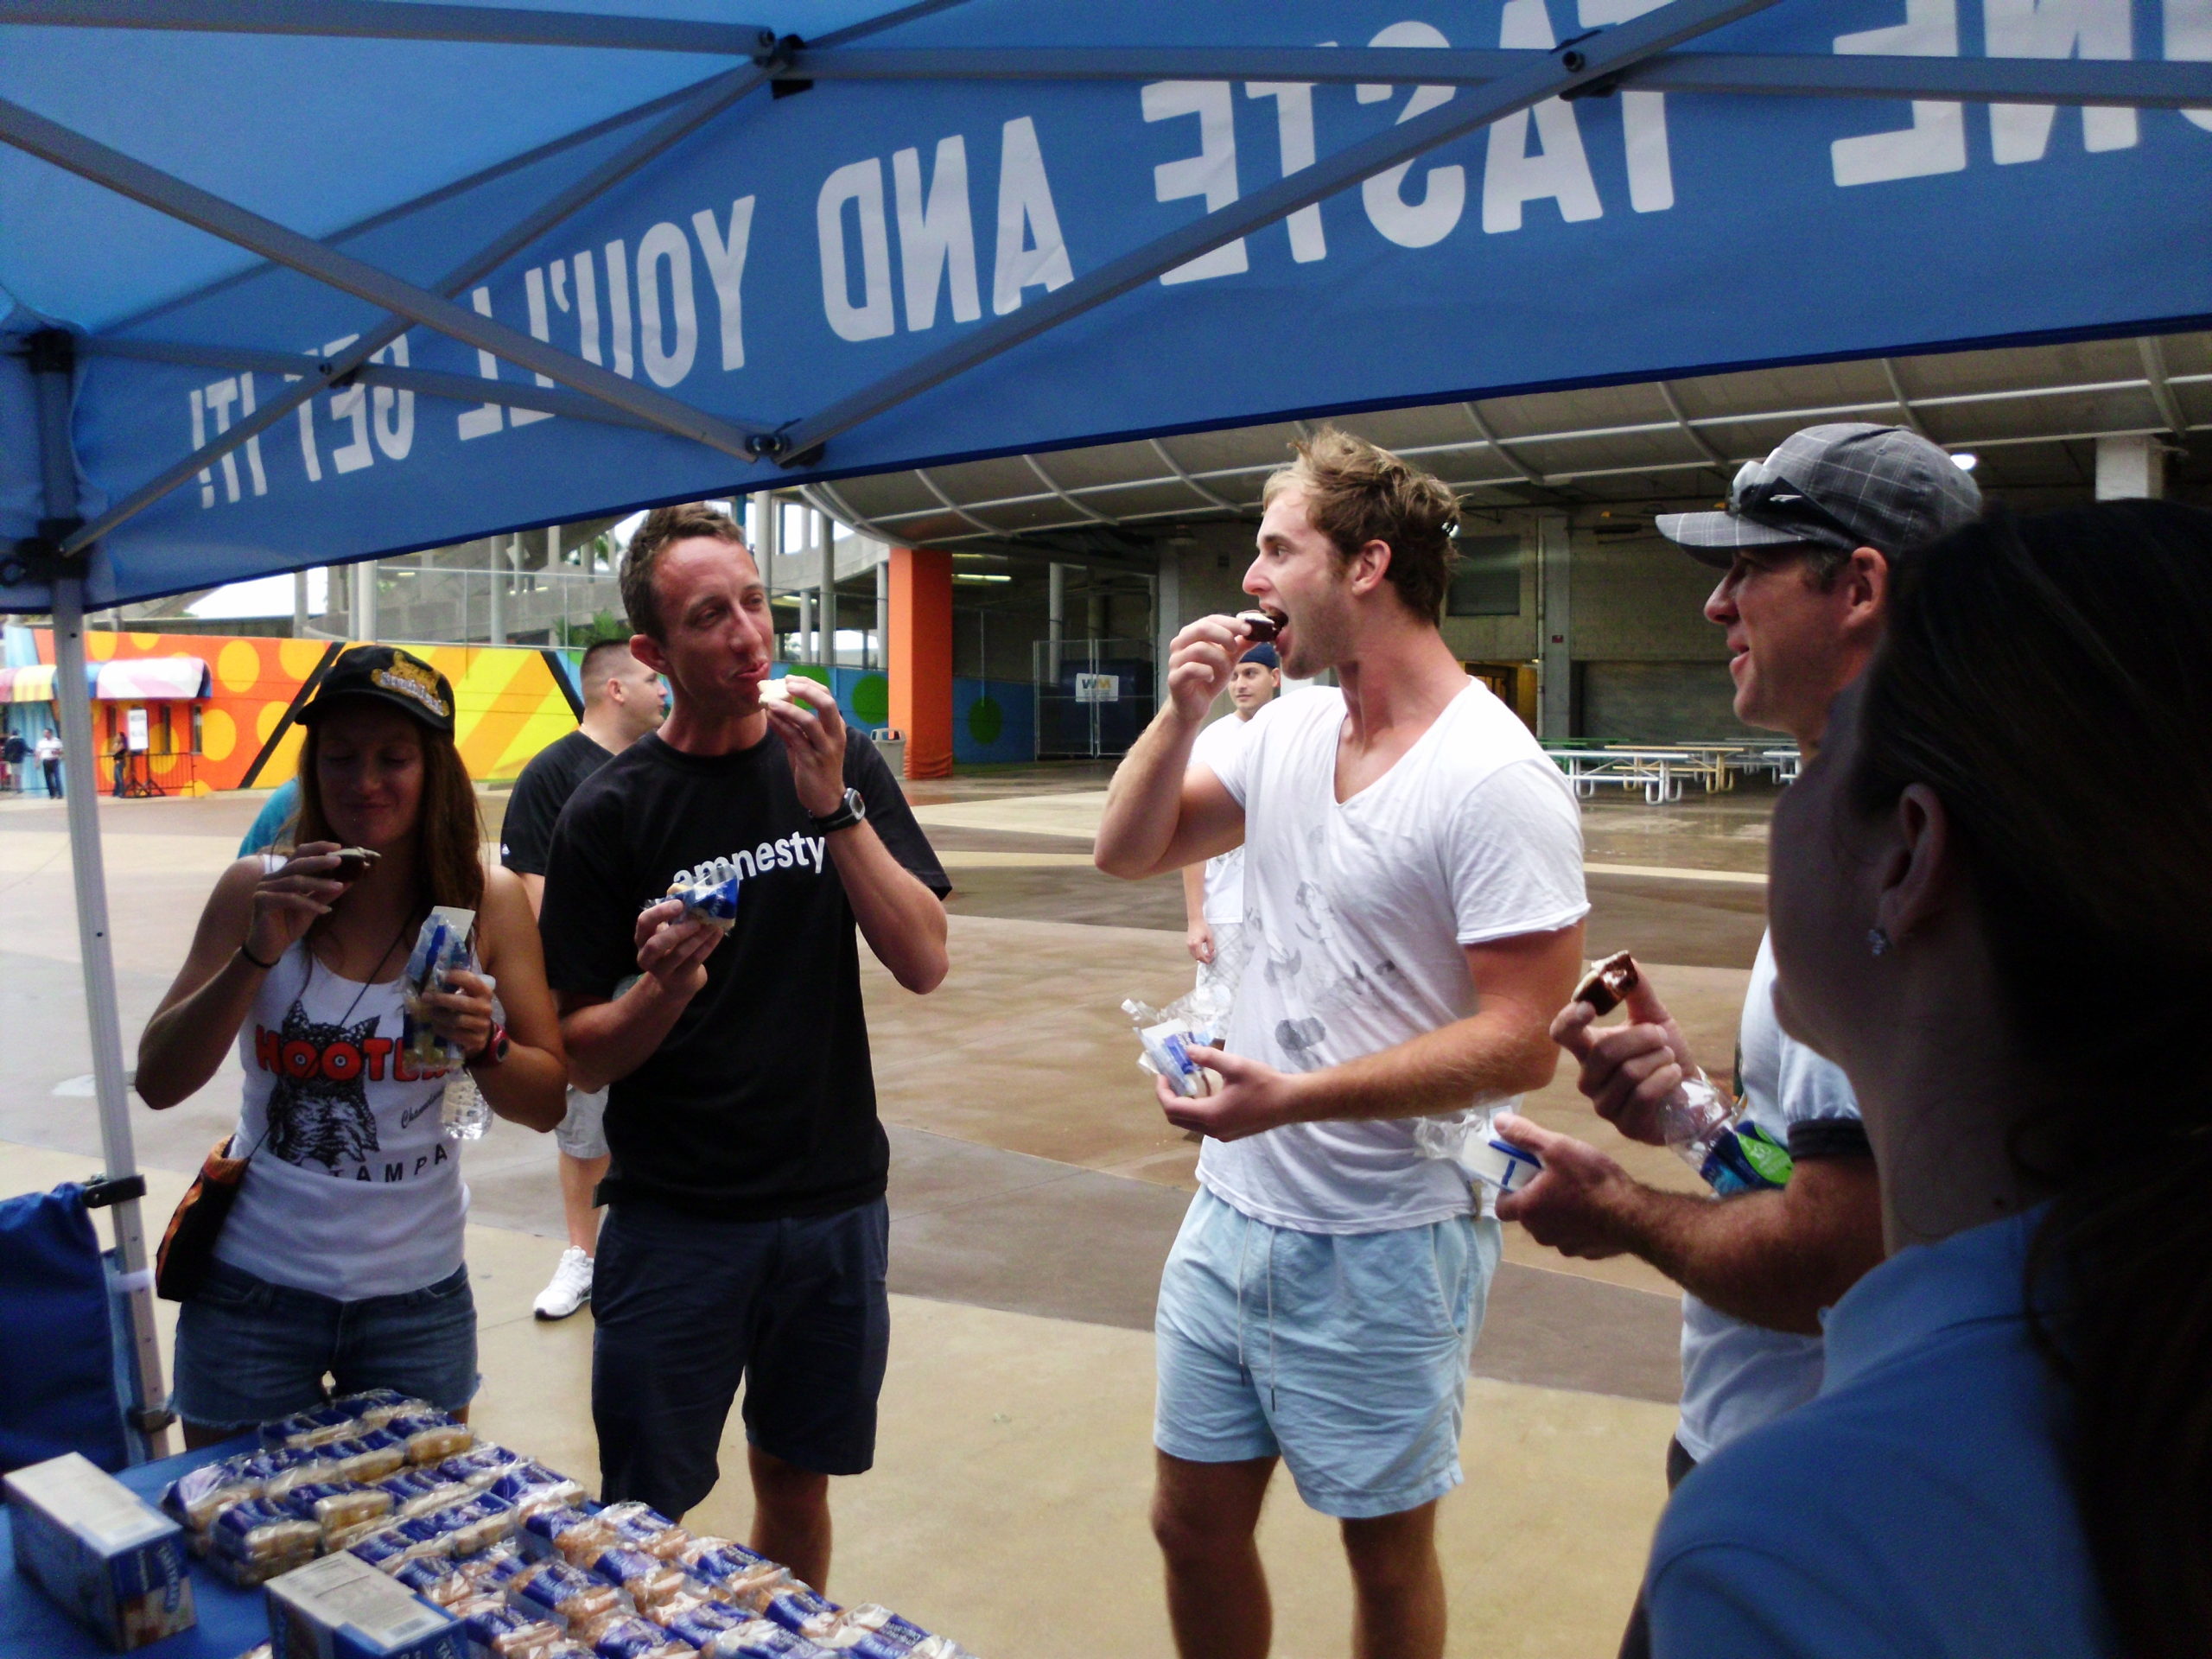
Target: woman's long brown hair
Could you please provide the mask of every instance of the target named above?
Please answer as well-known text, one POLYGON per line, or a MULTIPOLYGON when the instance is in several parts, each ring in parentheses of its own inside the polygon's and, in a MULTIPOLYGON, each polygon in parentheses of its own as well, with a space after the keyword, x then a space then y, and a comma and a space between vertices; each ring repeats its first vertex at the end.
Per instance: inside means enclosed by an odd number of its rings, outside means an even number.
POLYGON ((2169 503, 2134 502, 1976 524, 1904 563, 1885 646, 1870 672, 1853 795, 1859 810, 1885 812, 1914 781, 1935 790, 1955 826, 2021 1051, 2053 1084, 2014 1126, 2014 1157, 2052 1200, 2033 1242, 2028 1286, 2039 1344, 2070 1395, 2069 1459, 2081 1517, 2122 1650, 2135 1659, 2200 1659, 2212 1649, 2212 1077, 2193 1038, 2212 984, 2212 513, 2169 503))
MULTIPOLYGON (((485 881, 481 849, 485 829, 473 783, 450 736, 415 721, 423 761, 423 784, 416 826, 418 879, 424 905, 480 909, 485 881)), ((318 765, 321 725, 308 725, 297 764, 300 804, 293 822, 294 842, 334 839, 320 798, 318 765)))

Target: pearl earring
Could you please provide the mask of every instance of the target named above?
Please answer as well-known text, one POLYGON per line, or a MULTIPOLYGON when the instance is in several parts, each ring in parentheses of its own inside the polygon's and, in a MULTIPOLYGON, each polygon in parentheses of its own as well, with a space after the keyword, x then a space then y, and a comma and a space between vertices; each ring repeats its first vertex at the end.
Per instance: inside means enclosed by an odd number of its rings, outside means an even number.
POLYGON ((1872 956, 1878 957, 1885 954, 1891 947, 1892 942, 1884 929, 1878 925, 1870 929, 1867 935, 1867 944, 1872 956))

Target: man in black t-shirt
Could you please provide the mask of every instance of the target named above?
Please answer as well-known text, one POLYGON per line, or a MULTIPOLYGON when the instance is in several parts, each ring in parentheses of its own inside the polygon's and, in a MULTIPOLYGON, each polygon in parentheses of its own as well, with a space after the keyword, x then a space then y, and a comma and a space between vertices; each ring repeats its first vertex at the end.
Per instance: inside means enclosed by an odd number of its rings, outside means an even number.
POLYGON ((612 1084, 606 1127, 613 1159, 595 1274, 594 1401, 605 1500, 640 1499, 678 1516, 713 1490, 721 1433, 741 1379, 755 1506, 752 1547, 820 1587, 831 1553, 827 1476, 868 1469, 887 1346, 887 1143, 875 1110, 855 931, 906 989, 931 991, 946 973, 945 878, 885 763, 822 687, 797 677, 769 685, 774 631, 766 589, 737 527, 720 511, 691 505, 655 510, 632 537, 621 575, 637 657, 672 682, 676 707, 663 727, 607 763, 576 790, 554 832, 541 926, 575 1083, 612 1084), (675 885, 734 877, 741 884, 728 933, 665 897, 675 885))
MULTIPOLYGON (((520 876, 536 912, 542 911, 544 878, 555 823, 578 785, 607 761, 662 723, 666 698, 659 677, 636 659, 626 639, 597 641, 585 651, 580 667, 583 706, 580 727, 542 750, 524 768, 511 795, 502 828, 501 862, 520 876)), ((595 1189, 609 1166, 603 1127, 606 1090, 583 1091, 570 1086, 565 1116, 555 1132, 568 1244, 549 1283, 534 1301, 533 1311, 540 1319, 566 1319, 590 1300, 598 1228, 595 1189)))

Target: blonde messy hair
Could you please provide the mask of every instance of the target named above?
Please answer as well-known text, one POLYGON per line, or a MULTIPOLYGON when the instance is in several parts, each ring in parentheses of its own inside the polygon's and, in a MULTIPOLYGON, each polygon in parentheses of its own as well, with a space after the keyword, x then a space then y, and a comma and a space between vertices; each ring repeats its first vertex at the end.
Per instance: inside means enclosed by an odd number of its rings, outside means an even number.
POLYGON ((1426 620, 1441 620, 1455 553, 1458 500, 1442 480, 1374 444, 1332 427, 1294 445, 1297 459, 1270 474, 1263 491, 1263 505, 1271 504, 1285 490, 1296 486, 1304 493, 1308 521, 1330 538, 1340 558, 1348 561, 1367 543, 1380 541, 1391 549, 1387 576, 1408 609, 1426 620))

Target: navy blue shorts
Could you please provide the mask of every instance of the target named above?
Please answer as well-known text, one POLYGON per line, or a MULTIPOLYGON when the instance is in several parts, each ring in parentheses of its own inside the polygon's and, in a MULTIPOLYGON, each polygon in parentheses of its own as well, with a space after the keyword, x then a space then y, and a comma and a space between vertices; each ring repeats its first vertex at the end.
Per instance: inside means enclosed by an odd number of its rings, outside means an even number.
POLYGON ((478 1386, 475 1310, 466 1266, 435 1283, 404 1294, 345 1301, 312 1292, 272 1284, 220 1260, 211 1262, 201 1287, 180 1308, 172 1409, 194 1425, 236 1431, 306 1408, 327 1398, 325 1377, 339 1395, 387 1387, 450 1411, 467 1406, 478 1386))
POLYGON ((887 1205, 882 1198, 836 1214, 759 1222, 715 1221, 632 1201, 609 1207, 599 1240, 593 1283, 594 1338, 593 1400, 605 1501, 643 1500, 672 1518, 696 1508, 720 1478, 718 1449, 741 1382, 747 1442, 797 1467, 827 1475, 859 1474, 872 1466, 878 1401, 888 1353, 887 1205))

